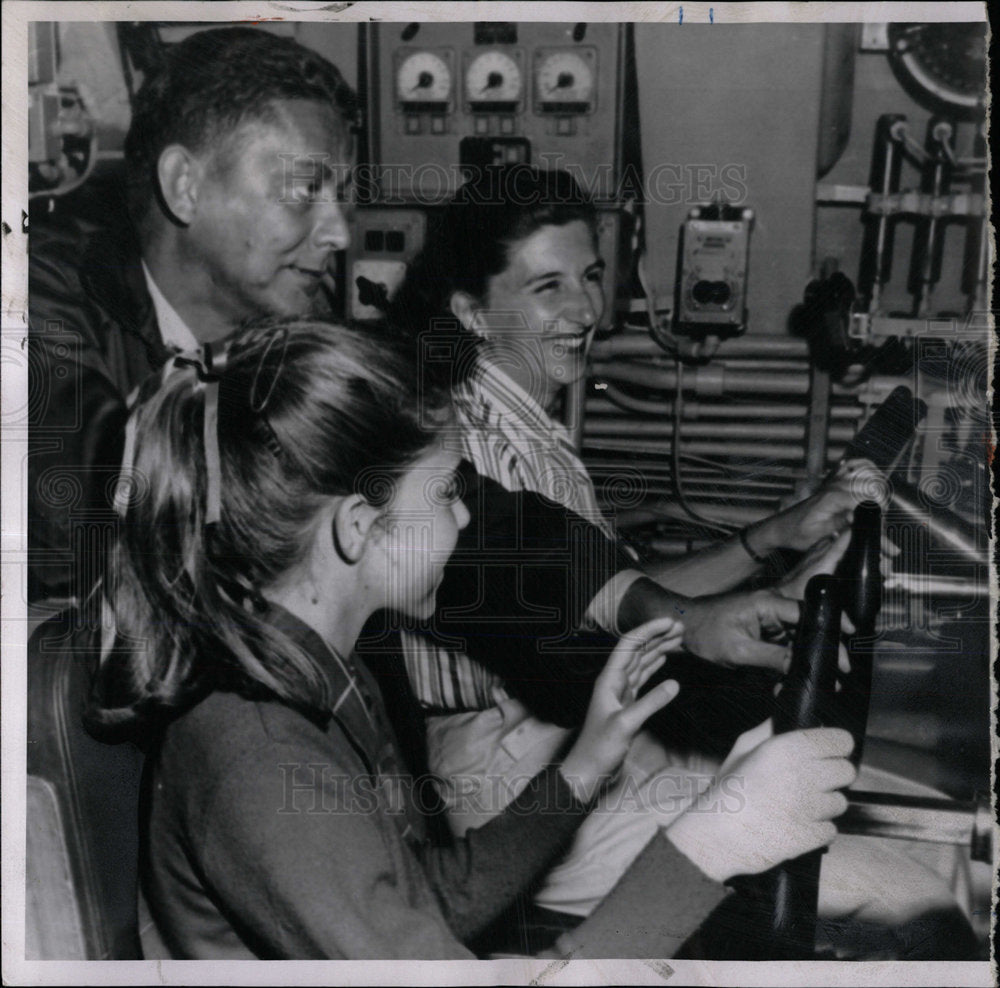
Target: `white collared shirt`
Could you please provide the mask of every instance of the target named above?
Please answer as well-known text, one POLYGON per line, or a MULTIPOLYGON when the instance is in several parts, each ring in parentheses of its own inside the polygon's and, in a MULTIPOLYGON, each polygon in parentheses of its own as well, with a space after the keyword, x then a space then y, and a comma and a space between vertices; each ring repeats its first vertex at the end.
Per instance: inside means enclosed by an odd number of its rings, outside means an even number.
POLYGON ((196 349, 199 344, 194 334, 159 289, 146 264, 143 260, 142 267, 155 312, 162 342, 169 348, 184 351, 196 349))
MULTIPOLYGON (((613 539, 614 526, 600 509, 590 476, 575 452, 567 429, 551 417, 530 395, 498 367, 482 357, 470 377, 453 395, 466 458, 484 475, 510 491, 531 490, 584 517, 613 539)), ((444 650, 422 635, 402 631, 404 661, 416 697, 423 705, 442 710, 483 710, 507 699, 502 678, 462 653, 444 650)), ((625 569, 614 575, 589 605, 586 617, 607 630, 614 628, 618 605, 624 592, 642 573, 637 569, 625 569)))

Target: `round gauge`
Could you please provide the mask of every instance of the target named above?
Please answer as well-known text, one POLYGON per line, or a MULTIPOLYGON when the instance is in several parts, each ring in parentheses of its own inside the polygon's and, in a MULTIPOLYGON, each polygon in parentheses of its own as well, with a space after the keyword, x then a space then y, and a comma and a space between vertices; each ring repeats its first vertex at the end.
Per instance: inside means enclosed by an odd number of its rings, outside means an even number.
POLYGON ((564 51, 548 54, 538 65, 536 81, 536 100, 545 103, 589 103, 592 99, 594 79, 592 68, 583 57, 574 51, 564 51))
POLYGON ((890 62, 902 84, 917 101, 936 112, 958 118, 976 118, 984 114, 986 93, 986 23, 960 22, 956 23, 892 23, 888 29, 890 62))
POLYGON ((516 102, 520 97, 522 86, 521 72, 516 61, 510 56, 500 50, 492 50, 479 55, 468 64, 465 76, 465 93, 468 100, 473 103, 516 102))
POLYGON ((396 81, 398 98, 403 102, 446 102, 450 97, 452 81, 451 72, 446 62, 441 56, 429 51, 419 51, 407 56, 398 67, 396 81))

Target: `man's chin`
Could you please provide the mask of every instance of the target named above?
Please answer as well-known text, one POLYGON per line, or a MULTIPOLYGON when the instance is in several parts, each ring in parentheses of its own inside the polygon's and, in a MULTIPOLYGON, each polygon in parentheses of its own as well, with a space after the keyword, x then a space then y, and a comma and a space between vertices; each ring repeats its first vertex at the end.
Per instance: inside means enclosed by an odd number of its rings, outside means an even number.
POLYGON ((266 303, 266 315, 276 318, 292 318, 329 319, 334 315, 331 296, 323 289, 318 287, 314 290, 306 290, 270 297, 266 303))

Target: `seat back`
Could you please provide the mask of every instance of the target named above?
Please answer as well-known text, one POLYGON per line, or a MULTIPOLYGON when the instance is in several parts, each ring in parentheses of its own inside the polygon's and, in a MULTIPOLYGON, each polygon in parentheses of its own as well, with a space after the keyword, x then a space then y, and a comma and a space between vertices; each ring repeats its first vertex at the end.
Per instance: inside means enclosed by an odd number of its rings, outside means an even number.
POLYGON ((68 611, 47 621, 34 632, 28 646, 27 769, 28 773, 26 891, 26 950, 30 959, 133 959, 141 957, 137 919, 137 894, 139 837, 138 814, 142 754, 127 743, 111 745, 98 742, 84 730, 82 718, 99 658, 99 629, 81 626, 76 612, 68 611))

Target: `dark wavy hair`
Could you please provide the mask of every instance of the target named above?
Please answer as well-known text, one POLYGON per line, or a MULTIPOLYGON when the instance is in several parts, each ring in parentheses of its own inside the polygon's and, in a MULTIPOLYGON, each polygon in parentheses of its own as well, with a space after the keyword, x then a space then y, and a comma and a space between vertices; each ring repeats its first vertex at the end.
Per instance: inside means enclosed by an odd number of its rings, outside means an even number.
POLYGON ((459 383, 474 366, 474 353, 481 340, 472 333, 465 332, 448 307, 453 293, 463 291, 479 302, 485 300, 489 279, 507 269, 512 249, 544 226, 562 226, 578 220, 586 222, 596 240, 597 222, 595 206, 570 174, 560 169, 547 170, 524 164, 484 168, 457 191, 438 217, 432 218, 427 241, 419 256, 411 264, 387 311, 388 322, 428 345, 447 344, 454 355, 450 370, 452 383, 459 383))
POLYGON ((331 708, 330 683, 311 657, 265 621, 262 590, 278 581, 305 557, 322 507, 333 496, 357 492, 379 507, 389 505, 397 479, 435 441, 448 406, 445 395, 421 389, 411 349, 401 340, 383 339, 365 329, 304 320, 259 323, 232 337, 218 387, 217 431, 220 467, 221 519, 205 527, 207 476, 203 435, 206 387, 194 367, 182 367, 146 383, 134 410, 135 448, 128 505, 110 569, 109 597, 113 602, 120 647, 103 663, 88 721, 94 732, 136 737, 182 712, 213 689, 227 689, 249 696, 276 698, 320 720, 331 708), (255 412, 250 396, 267 388, 266 408, 255 412))
POLYGON ((295 41, 247 26, 201 31, 168 48, 161 64, 144 81, 136 97, 131 124, 124 144, 129 214, 135 223, 141 223, 158 192, 157 165, 162 150, 176 142, 196 151, 225 139, 247 120, 268 117, 272 101, 301 99, 320 102, 337 108, 345 123, 345 130, 356 123, 359 105, 356 95, 333 64, 295 41))

